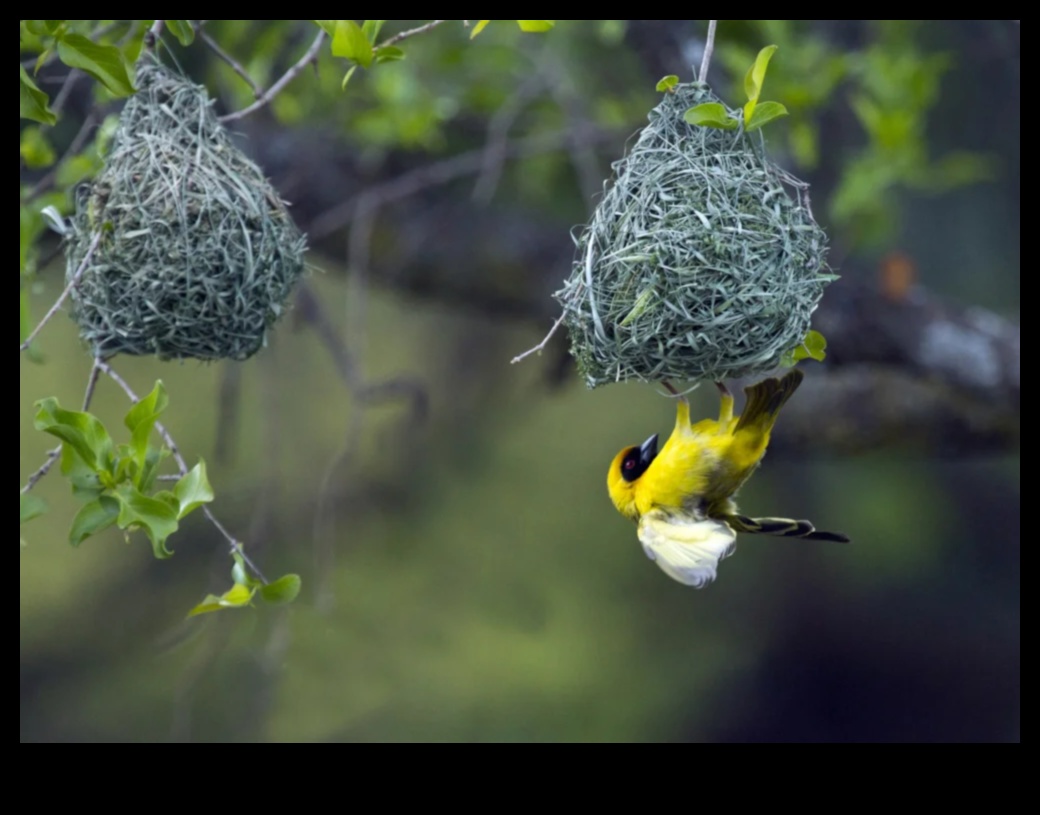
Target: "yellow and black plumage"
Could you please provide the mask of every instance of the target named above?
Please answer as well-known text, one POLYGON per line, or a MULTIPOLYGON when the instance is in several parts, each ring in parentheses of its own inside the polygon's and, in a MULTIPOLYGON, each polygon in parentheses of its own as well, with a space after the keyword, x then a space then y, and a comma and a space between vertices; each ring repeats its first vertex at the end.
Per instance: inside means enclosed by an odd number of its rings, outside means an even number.
POLYGON ((638 522, 638 536, 646 552, 668 575, 685 584, 701 587, 714 580, 719 560, 733 553, 737 532, 841 542, 850 540, 843 534, 816 530, 809 521, 780 518, 753 518, 739 514, 733 498, 761 462, 779 412, 804 379, 801 371, 793 370, 780 379, 770 378, 745 389, 747 400, 743 413, 735 418, 733 397, 722 387, 720 418, 691 423, 687 399, 679 397, 674 431, 658 453, 656 434, 641 445, 622 449, 611 463, 607 479, 609 495, 620 513, 638 522))

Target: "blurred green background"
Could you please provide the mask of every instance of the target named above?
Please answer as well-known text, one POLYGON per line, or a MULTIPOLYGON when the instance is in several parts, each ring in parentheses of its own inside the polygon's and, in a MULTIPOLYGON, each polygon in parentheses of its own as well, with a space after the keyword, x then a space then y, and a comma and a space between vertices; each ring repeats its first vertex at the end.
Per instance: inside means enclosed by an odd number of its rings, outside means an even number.
MULTIPOLYGON (((1018 443, 979 454, 931 456, 900 440, 856 458, 819 448, 769 457, 741 495, 749 514, 803 517, 853 536, 849 546, 742 537, 711 587, 697 592, 669 580, 652 564, 605 494, 606 467, 617 449, 672 427, 672 403, 644 384, 586 390, 563 360, 563 341, 516 367, 508 360, 539 340, 555 313, 549 294, 570 270, 571 228, 587 219, 610 164, 655 103, 655 80, 699 63, 706 21, 562 23, 545 35, 523 34, 502 20, 474 39, 456 22, 401 43, 408 60, 357 72, 341 94, 344 63, 326 54, 262 112, 235 125, 312 236, 311 306, 296 308, 275 330, 270 346, 247 363, 196 364, 120 358, 113 363, 140 395, 161 377, 172 399, 164 419, 190 463, 204 456, 217 494, 214 511, 270 574, 299 572, 305 589, 296 603, 183 619, 207 592, 226 589, 230 564, 224 542, 197 512, 170 541, 176 557, 155 562, 147 542, 112 530, 71 550, 65 539, 77 505, 55 470, 35 487, 51 511, 22 528, 20 623, 21 740, 33 741, 1018 741, 1020 725, 1020 484, 1018 443), (395 398, 364 406, 321 340, 313 307, 334 327, 366 383, 403 382, 429 406, 395 398), (372 211, 342 209, 367 193, 372 211)), ((767 128, 773 156, 812 183, 815 212, 832 237, 832 263, 847 283, 873 286, 878 261, 896 250, 912 258, 918 286, 939 301, 987 309, 1017 322, 1019 305, 1019 31, 1014 21, 948 23, 721 21, 711 80, 727 100, 737 102, 741 71, 763 44, 779 43, 763 97, 786 103, 792 116, 767 128)), ((48 395, 78 407, 91 363, 68 319, 49 323, 37 345, 43 362, 21 361, 21 482, 39 466, 52 441, 32 429, 33 402, 48 395)), ((316 32, 300 23, 208 23, 206 30, 266 87, 301 54, 316 32)), ((249 104, 249 90, 198 41, 175 51, 185 70, 231 111, 249 104)), ((63 268, 51 263, 26 283, 36 320, 61 292, 63 268)), ((91 411, 116 426, 128 407, 123 392, 102 378, 91 411)), ((713 388, 693 394, 696 412, 717 410, 713 388)), ((51 137, 61 153, 79 127, 58 125, 51 137)), ((97 103, 88 91, 66 111, 72 121, 97 103)), ((805 366, 809 378, 829 376, 826 364, 805 366)), ((23 167, 23 186, 45 172, 23 167)), ((386 37, 410 24, 388 22, 386 37)))

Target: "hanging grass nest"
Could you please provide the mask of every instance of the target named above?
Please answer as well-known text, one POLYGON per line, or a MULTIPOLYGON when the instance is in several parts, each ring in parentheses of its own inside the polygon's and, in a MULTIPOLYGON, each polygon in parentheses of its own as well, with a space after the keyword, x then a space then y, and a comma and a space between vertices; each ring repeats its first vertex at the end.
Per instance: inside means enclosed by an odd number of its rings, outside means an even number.
POLYGON ((286 308, 287 299, 304 266, 305 239, 293 223, 284 204, 258 167, 236 147, 212 110, 207 92, 147 57, 138 67, 139 92, 126 103, 105 166, 92 185, 80 188, 67 255, 66 279, 71 280, 100 229, 103 234, 72 294, 72 314, 84 339, 98 356, 155 354, 164 359, 247 359, 264 345, 266 332, 286 308))
POLYGON ((701 103, 719 101, 704 83, 676 85, 649 115, 649 123, 625 158, 614 164, 616 178, 578 238, 573 272, 555 297, 562 305, 578 367, 590 388, 616 381, 717 380, 762 374, 777 367, 783 353, 799 345, 809 330, 810 318, 832 276, 825 271, 826 235, 811 216, 806 186, 767 159, 760 134, 690 125, 683 119, 686 109, 701 103))

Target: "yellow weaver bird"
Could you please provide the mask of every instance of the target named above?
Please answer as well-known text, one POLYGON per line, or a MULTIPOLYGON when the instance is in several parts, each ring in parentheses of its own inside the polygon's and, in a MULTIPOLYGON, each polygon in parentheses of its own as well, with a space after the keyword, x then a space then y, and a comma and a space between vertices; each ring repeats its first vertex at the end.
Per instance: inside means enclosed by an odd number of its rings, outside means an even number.
POLYGON ((638 522, 638 536, 646 553, 668 575, 679 582, 701 588, 715 579, 718 562, 734 552, 736 532, 763 534, 847 543, 850 538, 840 533, 817 531, 809 521, 780 518, 752 518, 739 514, 733 498, 761 462, 779 412, 804 379, 804 373, 794 369, 780 379, 771 378, 744 389, 747 397, 744 412, 735 418, 733 397, 720 382, 721 406, 719 418, 691 423, 687 399, 679 397, 675 429, 659 453, 656 433, 640 446, 627 447, 618 453, 609 467, 607 481, 610 497, 621 514, 638 522))

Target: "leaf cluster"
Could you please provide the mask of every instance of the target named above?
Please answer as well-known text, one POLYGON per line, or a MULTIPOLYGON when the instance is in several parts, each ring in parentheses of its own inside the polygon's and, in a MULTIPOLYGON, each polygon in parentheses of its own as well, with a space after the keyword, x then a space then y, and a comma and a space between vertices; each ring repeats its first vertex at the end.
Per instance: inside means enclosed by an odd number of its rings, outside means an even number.
MULTIPOLYGON (((20 44, 22 50, 36 52, 33 74, 37 74, 41 68, 55 56, 68 67, 79 69, 94 78, 116 98, 128 96, 135 92, 133 63, 139 53, 146 28, 141 26, 135 28, 123 47, 101 41, 94 21, 46 20, 22 20, 20 26, 20 44), (94 32, 94 37, 88 36, 83 31, 94 32)), ((48 96, 36 84, 22 65, 20 71, 20 117, 50 125, 56 124, 57 116, 51 108, 48 96)))
MULTIPOLYGON (((762 48, 745 76, 744 85, 747 101, 743 106, 741 119, 731 115, 723 104, 716 102, 707 102, 689 108, 683 116, 689 124, 728 130, 736 129, 742 125, 745 132, 752 132, 761 128, 766 124, 788 114, 786 106, 774 101, 759 101, 769 63, 777 48, 776 44, 762 48)), ((658 90, 669 90, 676 84, 667 82, 673 77, 667 77, 658 84, 658 90)))
POLYGON ((150 437, 159 417, 168 405, 168 396, 161 381, 157 381, 151 392, 130 408, 123 422, 130 435, 130 442, 116 444, 102 422, 91 413, 64 409, 53 396, 39 400, 34 423, 36 428, 61 440, 61 471, 71 484, 73 494, 84 504, 74 518, 68 540, 74 547, 114 524, 128 533, 140 529, 146 532, 156 558, 168 558, 172 553, 166 546, 167 539, 177 530, 180 520, 214 497, 202 460, 175 483, 172 490, 156 488, 160 464, 171 451, 150 444, 150 437))
POLYGON ((780 365, 784 367, 791 367, 801 360, 808 359, 823 361, 826 357, 827 341, 823 334, 815 330, 809 330, 801 344, 784 353, 780 360, 780 365))
POLYGON ((250 573, 241 555, 233 553, 235 562, 232 568, 233 585, 221 595, 209 594, 189 612, 188 617, 224 610, 244 607, 250 605, 254 597, 258 595, 264 602, 274 605, 288 604, 295 600, 301 590, 301 578, 296 574, 287 574, 269 583, 265 583, 250 573))

